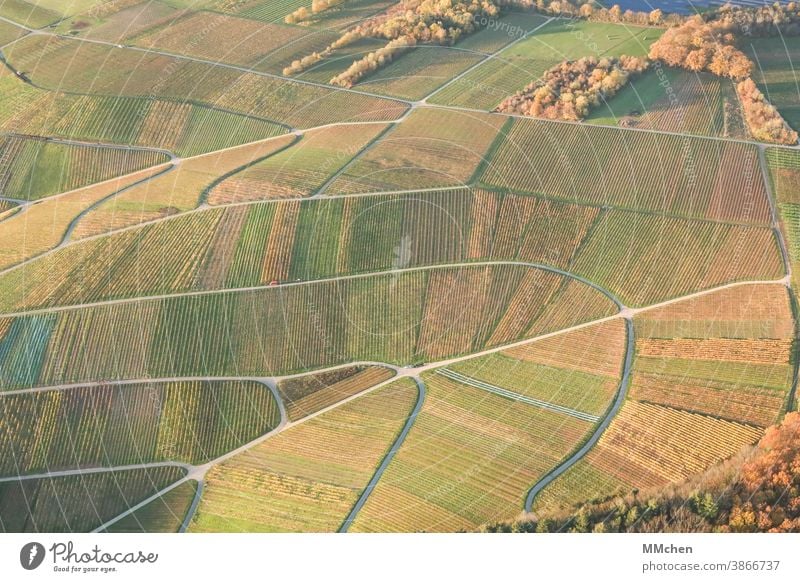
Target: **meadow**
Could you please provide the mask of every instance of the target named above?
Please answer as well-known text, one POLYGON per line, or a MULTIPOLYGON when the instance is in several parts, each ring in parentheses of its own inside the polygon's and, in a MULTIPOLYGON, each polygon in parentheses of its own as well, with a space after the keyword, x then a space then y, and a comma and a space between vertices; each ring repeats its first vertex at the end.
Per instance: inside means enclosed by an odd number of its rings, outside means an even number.
POLYGON ((800 49, 795 42, 786 41, 782 38, 758 38, 748 40, 747 50, 751 58, 757 65, 753 78, 758 84, 764 94, 771 103, 778 108, 784 119, 796 130, 800 129, 800 104, 798 104, 798 93, 797 78, 792 63, 800 62, 800 49))

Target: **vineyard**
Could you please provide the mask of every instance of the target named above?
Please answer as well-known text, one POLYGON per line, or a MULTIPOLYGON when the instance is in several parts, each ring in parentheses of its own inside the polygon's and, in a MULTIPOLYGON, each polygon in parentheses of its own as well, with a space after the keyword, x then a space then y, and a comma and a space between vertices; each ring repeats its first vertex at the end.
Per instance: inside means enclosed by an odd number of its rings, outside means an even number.
MULTIPOLYGON (((0 21, 0 46, 5 45, 19 38, 25 34, 24 30, 5 21, 0 21)), ((0 15, 2 12, 2 8, 0 8, 0 15)))
POLYGON ((134 97, 101 96, 66 94, 42 90, 24 83, 5 68, 0 69, 0 131, 30 135, 47 135, 79 140, 172 149, 180 155, 192 155, 279 135, 286 132, 285 127, 258 117, 240 115, 187 102, 134 97))
POLYGON ((428 188, 465 185, 482 162, 494 140, 501 131, 504 122, 503 118, 471 112, 450 111, 424 108, 415 111, 407 120, 383 136, 377 144, 359 158, 331 185, 328 194, 334 194, 428 188))
MULTIPOLYGON (((105 378, 205 376, 276 375, 355 361, 376 361, 405 364, 460 354, 589 321, 614 313, 616 307, 599 292, 581 283, 562 285, 562 276, 521 266, 484 266, 434 269, 254 290, 131 301, 58 312, 39 380, 43 385, 105 378), (502 323, 512 312, 518 321, 511 325, 502 323)), ((20 363, 2 367, 9 377, 25 379, 30 358, 18 358, 20 363)), ((34 325, 31 316, 17 318, 12 325, 25 329, 34 325)), ((10 350, 20 349, 12 341, 10 350)))
POLYGON ((289 420, 294 421, 317 412, 362 392, 391 378, 394 374, 391 369, 375 366, 353 366, 322 373, 302 376, 281 381, 277 387, 284 402, 289 420))
POLYGON ((211 204, 227 204, 239 202, 308 196, 314 193, 341 170, 371 142, 389 126, 376 124, 332 127, 308 132, 292 147, 229 176, 214 187, 207 200, 211 204))
POLYGON ((549 470, 580 441, 591 427, 591 423, 515 401, 453 381, 437 373, 423 376, 428 390, 424 405, 407 438, 352 525, 349 531, 470 531, 491 520, 513 518, 521 511, 526 491, 536 480, 549 470))
POLYGON ((36 200, 52 195, 103 181, 167 162, 168 155, 155 151, 89 147, 18 137, 0 138, 0 189, 4 196, 20 200, 36 200))
POLYGON ((774 424, 784 411, 792 377, 790 357, 794 327, 787 289, 777 284, 738 286, 640 313, 635 319, 636 354, 627 400, 598 443, 581 461, 546 487, 536 501, 535 510, 569 507, 594 498, 599 499, 678 481, 699 473, 759 439, 764 428, 774 424))
POLYGON ((123 470, 61 477, 11 481, 0 483, 0 532, 6 533, 23 532, 89 532, 131 507, 143 501, 183 477, 185 472, 178 467, 155 467, 157 468, 123 470))
POLYGON ((91 386, 0 395, 4 424, 0 439, 5 454, 0 463, 0 475, 9 476, 82 467, 115 466, 161 461, 179 461, 197 464, 207 462, 268 432, 278 425, 280 417, 276 401, 268 388, 257 383, 240 381, 196 382, 180 382, 91 386))
POLYGON ((733 142, 710 141, 705 139, 627 131, 621 129, 527 120, 515 120, 503 143, 489 161, 480 180, 486 184, 521 191, 536 192, 566 200, 670 214, 676 216, 768 225, 770 216, 768 200, 763 181, 759 176, 758 153, 756 147, 733 142))
POLYGON ((418 394, 415 384, 410 379, 402 379, 297 426, 292 427, 211 470, 201 502, 188 531, 241 532, 283 532, 292 531, 333 532, 337 530, 367 484, 384 455, 396 438, 416 402, 418 394))
POLYGON ((288 135, 273 139, 240 146, 226 150, 184 160, 171 171, 126 191, 94 209, 81 219, 75 231, 76 238, 82 238, 111 231, 194 209, 201 203, 205 190, 226 175, 283 149, 293 142, 294 136, 288 135))
MULTIPOLYGON (((66 247, 0 277, 0 310, 68 304, 87 301, 201 289, 253 286, 273 281, 272 273, 283 272, 278 278, 310 280, 346 274, 475 260, 519 260, 566 268, 597 215, 597 209, 531 197, 481 191, 449 190, 445 191, 248 205, 196 212, 66 247), (114 265, 114 279, 106 273, 114 265), (282 217, 278 224, 274 220, 276 214, 282 217)), ((89 214, 78 224, 75 235, 84 236, 93 228, 107 228, 126 217, 143 218, 148 214, 104 211, 120 205, 115 199, 89 214)), ((182 176, 174 171, 149 184, 153 185, 182 176)), ((117 197, 122 200, 146 190, 143 186, 117 197)), ((202 177, 206 168, 201 168, 196 175, 202 177)), ((189 162, 180 170, 185 173, 189 162)))
POLYGON ((623 320, 615 320, 499 352, 490 355, 467 360, 448 367, 448 369, 523 396, 600 417, 605 412, 618 387, 625 347, 625 328, 623 320))
POLYGON ((198 485, 196 481, 187 481, 165 493, 141 508, 103 530, 112 533, 173 533, 179 530, 189 510, 196 493, 198 485))
POLYGON ((155 168, 142 171, 46 199, 39 203, 27 207, 3 222, 0 231, 0 268, 5 268, 45 252, 60 244, 72 224, 91 206, 113 195, 120 190, 164 170, 166 166, 160 166, 155 168))
MULTIPOLYGON (((0 15, 30 27, 37 28, 45 26, 60 19, 65 15, 55 9, 39 6, 39 2, 27 0, 6 0, 0 6, 0 15)), ((56 4, 52 2, 47 4, 56 4)))
MULTIPOLYGON (((291 81, 150 52, 144 54, 93 43, 83 43, 65 38, 36 35, 21 40, 7 49, 6 60, 17 70, 26 71, 33 83, 42 88, 71 93, 89 93, 84 99, 95 100, 102 95, 113 95, 119 97, 150 97, 209 106, 294 127, 314 127, 333 122, 393 120, 404 113, 406 106, 400 102, 291 81)), ((45 97, 56 99, 55 94, 44 93, 45 97)))
MULTIPOLYGON (((794 268, 800 260, 800 157, 793 150, 769 148, 766 152, 766 160, 777 204, 782 230, 785 236, 790 260, 794 268)), ((793 285, 797 289, 797 278, 793 273, 793 285)))
POLYGON ((778 279, 784 274, 780 254, 772 229, 762 227, 741 226, 612 210, 603 214, 571 266, 571 270, 614 292, 628 305, 643 305, 735 281, 748 280, 778 279))

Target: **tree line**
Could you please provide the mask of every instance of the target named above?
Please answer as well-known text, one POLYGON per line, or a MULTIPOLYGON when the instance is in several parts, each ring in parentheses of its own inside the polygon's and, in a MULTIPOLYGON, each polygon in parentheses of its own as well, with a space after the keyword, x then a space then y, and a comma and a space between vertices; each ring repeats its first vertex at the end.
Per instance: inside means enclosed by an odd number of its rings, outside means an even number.
POLYGON ((502 102, 494 111, 554 119, 578 120, 587 116, 591 109, 614 95, 628 82, 630 78, 643 72, 649 65, 648 60, 636 57, 622 56, 618 58, 585 57, 574 61, 565 61, 547 71, 543 77, 502 102))

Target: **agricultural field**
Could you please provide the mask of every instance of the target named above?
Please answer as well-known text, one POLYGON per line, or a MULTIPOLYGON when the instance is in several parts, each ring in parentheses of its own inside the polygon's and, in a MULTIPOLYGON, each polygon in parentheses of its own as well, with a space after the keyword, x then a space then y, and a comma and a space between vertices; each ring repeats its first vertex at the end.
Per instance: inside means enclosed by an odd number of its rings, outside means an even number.
POLYGON ((635 317, 636 353, 627 401, 597 444, 584 458, 543 490, 535 505, 536 510, 567 507, 592 498, 602 499, 612 495, 681 481, 738 452, 742 447, 755 442, 785 411, 793 373, 790 363, 794 326, 787 288, 775 285, 741 285, 643 312, 635 317))
POLYGON ((249 165, 242 171, 233 173, 218 183, 208 195, 208 203, 213 205, 269 199, 294 198, 312 195, 321 189, 327 181, 333 178, 369 145, 391 126, 383 124, 337 126, 306 132, 298 142, 292 147, 266 159, 249 165))
POLYGON ((757 148, 751 145, 678 136, 626 131, 622 129, 559 123, 535 120, 516 120, 506 134, 506 138, 485 166, 480 181, 490 186, 537 193, 565 200, 711 220, 755 224, 770 224, 770 210, 764 182, 760 175, 757 148))
MULTIPOLYGON (((7 453, 0 462, 0 475, 13 476, 86 467, 119 466, 167 461, 201 464, 210 461, 271 431, 282 420, 272 391, 260 383, 243 381, 224 381, 214 382, 187 381, 179 382, 114 384, 0 394, 4 418, 3 431, 0 435, 3 449, 7 453)), ((20 378, 10 378, 4 371, 3 388, 13 383, 20 384, 20 378)), ((32 357, 28 372, 35 385, 35 362, 32 357)), ((13 326, 8 335, 16 334, 13 326)))
POLYGON ((251 165, 291 145, 295 139, 291 134, 181 160, 178 165, 173 165, 170 171, 127 190, 95 208, 81 219, 75 230, 75 238, 83 238, 185 212, 196 208, 205 201, 209 191, 219 180, 243 167, 251 165))
POLYGON ((325 372, 285 379, 278 383, 277 387, 286 408, 289 421, 295 421, 318 412, 386 381, 393 377, 394 373, 391 369, 378 366, 352 366, 325 372))
POLYGON ((183 478, 185 471, 177 467, 152 467, 144 469, 119 470, 59 477, 48 477, 0 482, 0 532, 7 533, 38 532, 90 532, 135 505, 158 493, 162 489, 183 478))
POLYGON ((0 139, 0 189, 4 196, 18 200, 31 201, 131 173, 167 162, 169 158, 165 153, 149 150, 143 150, 88 146, 12 136, 0 139))
POLYGON ((43 35, 23 39, 8 48, 5 58, 15 70, 22 71, 36 87, 96 99, 100 96, 113 97, 151 97, 221 109, 227 112, 256 118, 261 121, 293 127, 308 128, 335 122, 388 121, 400 117, 408 107, 402 102, 316 85, 312 85, 224 66, 177 57, 155 52, 132 51, 117 47, 43 35))
POLYGON ((592 427, 591 422, 490 393, 434 372, 422 376, 428 391, 423 407, 405 441, 348 531, 470 531, 489 521, 513 518, 521 512, 525 495, 530 486, 574 448, 592 427))
POLYGON ((378 142, 344 171, 331 185, 327 192, 332 195, 384 191, 424 189, 466 185, 484 161, 494 141, 504 130, 505 119, 477 113, 423 108, 414 111, 407 120, 382 136, 378 142))
POLYGON ((748 139, 748 133, 733 82, 703 73, 694 73, 664 68, 646 73, 640 78, 634 79, 610 100, 605 102, 588 116, 587 121, 594 124, 611 125, 734 139, 748 139))
POLYGON ((625 349, 625 326, 621 319, 611 321, 477 358, 469 359, 450 366, 446 370, 476 381, 480 384, 488 384, 527 398, 570 409, 583 414, 599 417, 604 414, 618 386, 625 349))
POLYGON ((420 395, 414 382, 409 379, 401 379, 331 411, 294 426, 214 468, 208 476, 206 490, 188 531, 195 532, 279 532, 300 531, 333 532, 337 531, 371 478, 381 460, 396 439, 420 395))
POLYGON ((179 531, 189 511, 191 505, 197 493, 198 483, 193 480, 189 480, 168 491, 139 509, 104 529, 103 532, 116 533, 173 533, 179 531))
POLYGON ((85 381, 95 378, 117 378, 205 376, 265 376, 305 371, 357 361, 409 364, 473 352, 612 315, 617 309, 607 297, 582 282, 567 282, 563 276, 523 266, 502 265, 449 268, 436 268, 287 286, 265 287, 251 290, 134 300, 18 317, 11 322, 0 353, 8 387, 38 382, 43 385, 85 381), (25 333, 37 339, 37 356, 30 355, 25 333), (512 326, 502 322, 511 312, 516 320, 512 326), (88 352, 98 356, 86 359, 79 355, 88 352), (302 304, 314 317, 298 309, 302 304))
POLYGON ((48 198, 36 204, 27 206, 3 222, 0 232, 0 268, 4 269, 53 249, 66 240, 77 221, 95 205, 113 196, 117 193, 165 170, 168 166, 162 165, 90 186, 48 198))
POLYGON ((92 142, 99 142, 166 149, 181 155, 193 155, 287 133, 286 127, 258 117, 239 115, 219 109, 173 100, 162 100, 143 97, 98 96, 69 94, 43 90, 23 82, 5 68, 1 68, 0 76, 0 131, 35 136, 48 136, 92 142))
POLYGON ((540 529, 591 502, 616 504, 616 496, 661 495, 737 459, 797 408, 800 266, 800 151, 753 140, 769 130, 794 139, 771 108, 736 89, 752 59, 752 80, 794 129, 799 129, 794 8, 762 8, 748 37, 710 8, 697 34, 681 36, 679 14, 623 12, 561 2, 374 0, 0 0, 0 472, 0 532, 442 532, 540 529), (764 21, 787 10, 781 37, 764 21), (687 46, 697 49, 683 60, 671 57, 687 46))
POLYGON ((485 110, 491 110, 503 100, 537 79, 548 69, 561 61, 589 56, 645 56, 650 44, 658 39, 662 31, 658 29, 577 20, 555 19, 537 29, 538 24, 525 26, 525 33, 515 35, 514 44, 501 51, 433 96, 429 101, 435 104, 485 110))
MULTIPOLYGON (((794 268, 800 261, 800 155, 796 152, 786 149, 768 148, 765 154, 765 160, 769 173, 769 177, 776 200, 778 212, 783 234, 786 239, 789 258, 794 268)), ((796 267, 793 271, 793 286, 797 290, 796 267)))

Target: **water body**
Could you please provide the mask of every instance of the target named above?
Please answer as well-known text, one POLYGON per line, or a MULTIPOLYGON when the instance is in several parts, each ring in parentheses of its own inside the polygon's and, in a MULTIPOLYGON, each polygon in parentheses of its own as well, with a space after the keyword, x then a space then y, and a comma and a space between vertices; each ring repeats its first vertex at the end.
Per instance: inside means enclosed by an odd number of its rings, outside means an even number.
MULTIPOLYGON (((683 14, 687 14, 700 11, 711 6, 719 6, 725 3, 723 0, 601 0, 600 3, 607 6, 611 6, 617 4, 624 10, 630 9, 636 11, 649 11, 657 8, 665 12, 671 12, 683 14)), ((774 0, 731 0, 730 3, 734 5, 750 7, 755 7, 774 4, 774 0)))

